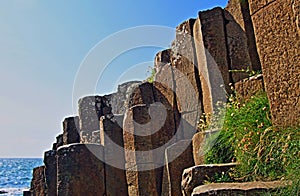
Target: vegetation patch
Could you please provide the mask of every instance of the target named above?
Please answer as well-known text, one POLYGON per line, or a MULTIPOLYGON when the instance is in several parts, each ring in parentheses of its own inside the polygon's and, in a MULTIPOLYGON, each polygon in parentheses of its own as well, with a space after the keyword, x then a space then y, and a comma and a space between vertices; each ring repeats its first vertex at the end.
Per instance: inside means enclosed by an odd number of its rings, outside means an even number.
MULTIPOLYGON (((223 181, 230 181, 233 179, 236 181, 251 181, 290 180, 294 182, 291 186, 280 190, 275 194, 286 195, 288 190, 288 195, 298 195, 300 190, 299 186, 300 182, 300 127, 281 128, 273 126, 271 122, 270 111, 268 100, 266 94, 261 92, 254 96, 246 103, 239 103, 232 95, 229 99, 229 103, 226 104, 226 108, 223 112, 225 117, 223 126, 218 128, 221 130, 216 138, 212 138, 213 142, 213 146, 209 148, 205 156, 205 163, 210 164, 215 163, 238 162, 239 164, 226 178, 222 177, 217 179, 226 179, 223 181), (230 175, 230 180, 227 179, 230 175)), ((207 141, 207 148, 212 143, 212 141, 207 141)), ((215 121, 214 125, 219 125, 215 121)))

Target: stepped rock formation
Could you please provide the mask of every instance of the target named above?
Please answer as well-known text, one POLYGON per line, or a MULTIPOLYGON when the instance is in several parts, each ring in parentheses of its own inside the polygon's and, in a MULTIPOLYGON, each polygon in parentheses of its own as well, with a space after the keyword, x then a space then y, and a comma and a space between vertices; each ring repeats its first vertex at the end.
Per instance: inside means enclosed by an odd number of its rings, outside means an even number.
MULTIPOLYGON (((300 117, 300 105, 299 18, 299 2, 292 0, 275 0, 271 1, 251 0, 230 0, 225 9, 217 8, 199 12, 196 19, 188 19, 176 28, 176 36, 170 48, 157 53, 154 62, 156 73, 154 83, 130 82, 120 85, 117 92, 105 96, 91 95, 80 99, 78 103, 78 116, 66 118, 63 122, 63 134, 58 135, 52 149, 44 153, 44 166, 35 169, 30 191, 23 194, 40 195, 149 195, 171 195, 192 194, 199 195, 207 192, 202 188, 193 189, 202 184, 198 179, 204 179, 203 173, 211 173, 223 170, 217 167, 198 166, 203 163, 203 144, 210 133, 197 133, 197 122, 202 115, 211 114, 218 110, 218 102, 225 102, 227 94, 232 92, 229 83, 235 88, 240 99, 247 99, 253 94, 262 89, 266 90, 270 102, 273 124, 279 126, 298 125, 300 117), (250 75, 244 70, 255 71, 262 70, 263 76, 257 76, 246 79, 250 75)), ((224 165, 225 170, 233 166, 224 165)))

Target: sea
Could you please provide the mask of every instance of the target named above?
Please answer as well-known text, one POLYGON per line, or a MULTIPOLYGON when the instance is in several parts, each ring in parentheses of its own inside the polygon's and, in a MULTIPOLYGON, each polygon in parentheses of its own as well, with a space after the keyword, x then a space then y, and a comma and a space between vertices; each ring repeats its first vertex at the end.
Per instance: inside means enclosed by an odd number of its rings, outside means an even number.
POLYGON ((0 196, 6 196, 11 195, 18 196, 23 195, 23 190, 29 189, 32 177, 32 174, 33 168, 43 165, 43 159, 39 158, 0 158, 0 196))

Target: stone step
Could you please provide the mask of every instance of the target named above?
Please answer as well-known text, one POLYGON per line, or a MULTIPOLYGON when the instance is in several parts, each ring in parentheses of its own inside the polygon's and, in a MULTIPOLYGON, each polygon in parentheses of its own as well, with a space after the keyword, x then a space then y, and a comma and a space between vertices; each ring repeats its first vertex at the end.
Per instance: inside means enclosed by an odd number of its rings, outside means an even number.
POLYGON ((278 181, 273 181, 267 182, 257 181, 255 182, 233 183, 216 183, 203 185, 196 187, 193 191, 192 196, 202 196, 211 195, 209 196, 218 195, 223 195, 238 196, 242 195, 253 196, 261 195, 266 192, 274 190, 278 188, 283 187, 289 184, 288 182, 278 181))

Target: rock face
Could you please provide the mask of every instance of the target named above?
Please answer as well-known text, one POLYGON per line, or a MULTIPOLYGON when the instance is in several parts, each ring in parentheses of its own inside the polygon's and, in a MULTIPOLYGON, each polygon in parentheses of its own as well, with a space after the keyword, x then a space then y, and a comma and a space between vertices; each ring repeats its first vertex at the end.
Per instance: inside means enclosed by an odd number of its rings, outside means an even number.
POLYGON ((179 131, 182 132, 182 139, 191 139, 196 130, 195 130, 197 118, 202 115, 203 111, 202 102, 202 93, 197 64, 196 52, 195 48, 193 28, 196 20, 194 19, 190 19, 180 24, 176 29, 176 38, 171 48, 173 53, 171 64, 173 68, 173 72, 175 84, 176 102, 178 110, 181 114, 181 121, 179 131))
POLYGON ((112 94, 110 99, 110 103, 112 108, 112 113, 115 114, 125 114, 126 109, 125 105, 128 98, 128 97, 132 92, 141 82, 139 81, 134 81, 130 82, 127 82, 122 84, 118 86, 118 88, 117 92, 112 94))
POLYGON ((215 183, 204 185, 197 187, 193 190, 192 196, 203 196, 210 195, 214 196, 221 195, 239 196, 241 195, 254 196, 267 194, 269 191, 276 190, 277 188, 286 186, 286 183, 280 181, 266 182, 261 182, 257 182, 235 183, 215 183))
POLYGON ((128 189, 129 195, 143 195, 147 194, 154 195, 159 195, 160 189, 161 188, 157 186, 160 184, 157 180, 161 180, 155 175, 159 175, 160 171, 155 172, 154 168, 158 167, 160 163, 155 160, 157 158, 162 158, 160 157, 156 157, 153 153, 154 148, 153 147, 151 131, 153 123, 150 125, 150 118, 148 111, 149 107, 145 105, 137 105, 130 108, 126 115, 124 122, 124 145, 125 149, 126 169, 126 174, 128 185, 128 189), (148 124, 149 124, 147 127, 140 128, 139 124, 148 124), (141 134, 139 136, 135 134, 141 134))
POLYGON ((65 118, 65 120, 63 122, 63 144, 66 145, 74 143, 79 143, 80 141, 80 136, 79 131, 80 133, 79 126, 79 117, 75 116, 77 117, 73 117, 65 118))
POLYGON ((201 132, 194 134, 192 141, 193 156, 195 164, 195 165, 199 165, 204 164, 204 150, 205 138, 205 134, 201 132))
MULTIPOLYGON (((238 57, 241 61, 240 62, 244 62, 242 58, 240 58, 244 51, 245 59, 251 58, 250 59, 249 63, 246 67, 250 66, 253 70, 257 71, 261 70, 261 65, 257 50, 254 32, 253 27, 253 23, 250 14, 248 0, 243 1, 235 0, 229 0, 229 2, 225 9, 224 14, 225 12, 225 18, 230 21, 226 26, 228 34, 228 42, 231 38, 230 31, 236 32, 232 35, 238 35, 235 33, 239 33, 240 38, 236 37, 233 39, 239 39, 238 44, 242 44, 239 52, 238 57), (247 51, 245 51, 245 42, 247 45, 247 51), (234 25, 236 21, 239 26, 234 25), (242 28, 243 32, 238 29, 242 28), (233 27, 234 28, 230 28, 230 26, 233 27), (234 20, 233 22, 232 17, 234 20)), ((231 47, 231 43, 228 43, 228 46, 231 47)), ((244 68, 245 64, 241 67, 239 68, 244 68)), ((234 67, 233 64, 230 66, 234 67)), ((233 78, 234 80, 234 75, 233 78)))
POLYGON ((215 9, 203 12, 199 12, 199 16, 194 26, 194 33, 196 50, 198 62, 198 66, 201 84, 203 95, 203 101, 204 113, 208 114, 212 114, 214 110, 215 104, 219 101, 225 101, 224 92, 222 86, 228 92, 230 92, 229 84, 231 81, 228 70, 229 70, 229 63, 226 41, 225 21, 223 15, 223 10, 220 8, 215 8, 215 9))
POLYGON ((159 83, 149 84, 151 83, 145 83, 138 86, 130 97, 129 104, 130 107, 125 116, 124 123, 124 145, 125 149, 126 171, 128 185, 129 195, 142 195, 147 194, 160 195, 162 180, 164 160, 164 152, 167 147, 176 141, 176 123, 180 120, 175 118, 179 116, 172 102, 174 99, 173 92, 164 87, 159 83))
POLYGON ((98 131, 100 127, 99 128, 99 123, 100 117, 106 115, 110 115, 112 114, 112 110, 110 106, 109 99, 109 97, 101 96, 89 96, 83 98, 79 100, 78 104, 80 121, 79 120, 80 128, 81 133, 82 131, 82 136, 85 136, 84 140, 89 141, 93 140, 92 139, 92 132, 94 131, 98 131))
POLYGON ((72 195, 76 196, 82 195, 99 196, 105 195, 105 171, 104 163, 100 160, 103 159, 103 147, 99 145, 93 144, 73 144, 66 146, 64 146, 58 149, 57 154, 57 184, 58 196, 72 195))
POLYGON ((236 83, 235 84, 236 95, 239 101, 243 101, 247 100, 251 98, 251 96, 255 95, 256 93, 264 91, 264 88, 263 77, 260 73, 260 75, 255 76, 248 79, 243 80, 236 83))
POLYGON ((192 149, 191 140, 182 140, 178 142, 167 148, 165 152, 166 171, 167 176, 166 176, 168 180, 166 184, 162 184, 167 187, 163 187, 164 192, 168 193, 164 195, 181 195, 181 178, 183 170, 187 168, 195 165, 194 163, 192 149))
POLYGON ((56 143, 53 144, 53 150, 55 150, 61 146, 65 145, 63 143, 63 134, 59 134, 56 138, 56 143))
POLYGON ((236 163, 230 163, 226 164, 220 164, 202 165, 198 165, 184 170, 183 174, 182 175, 182 194, 185 196, 190 196, 192 193, 194 188, 200 185, 203 185, 204 181, 212 177, 217 173, 220 173, 229 171, 229 170, 237 165, 236 163))
POLYGON ((262 66, 266 91, 269 99, 272 116, 272 121, 274 125, 283 126, 299 125, 300 113, 300 89, 300 68, 299 47, 300 49, 299 27, 296 21, 299 21, 299 1, 281 0, 267 1, 249 0, 251 17, 253 22, 258 52, 262 66), (295 12, 295 5, 298 4, 298 12, 295 12))
POLYGON ((57 195, 57 161, 56 152, 55 150, 52 150, 45 152, 44 157, 45 171, 46 189, 47 195, 57 195))
MULTIPOLYGON (((210 130, 207 130, 203 132, 199 132, 195 134, 194 135, 192 139, 193 159, 194 157, 195 165, 200 165, 204 164, 205 149, 204 149, 206 140, 207 141, 209 141, 210 136, 211 137, 215 138, 216 134, 218 134, 219 129, 214 129, 210 130)), ((212 141, 214 141, 213 139, 212 141)))
POLYGON ((248 77, 248 74, 244 72, 239 71, 243 69, 246 70, 252 68, 252 64, 248 49, 247 37, 246 33, 242 28, 236 21, 232 15, 228 12, 224 11, 225 20, 227 49, 228 49, 229 67, 230 70, 232 70, 231 74, 232 80, 233 83, 237 82, 243 79, 248 77))
POLYGON ((123 125, 123 120, 124 116, 123 115, 119 116, 115 116, 114 118, 110 119, 106 117, 101 117, 100 122, 100 137, 101 143, 104 147, 105 165, 105 171, 106 191, 106 195, 112 195, 110 196, 119 195, 128 195, 127 186, 126 174, 125 169, 125 158, 123 136, 123 130, 121 126, 123 125))
POLYGON ((39 167, 38 167, 33 170, 33 178, 31 183, 31 187, 30 189, 31 195, 35 196, 40 195, 46 195, 45 189, 46 191, 45 185, 46 187, 45 179, 45 175, 44 170, 45 172, 45 167, 43 166, 39 167))

